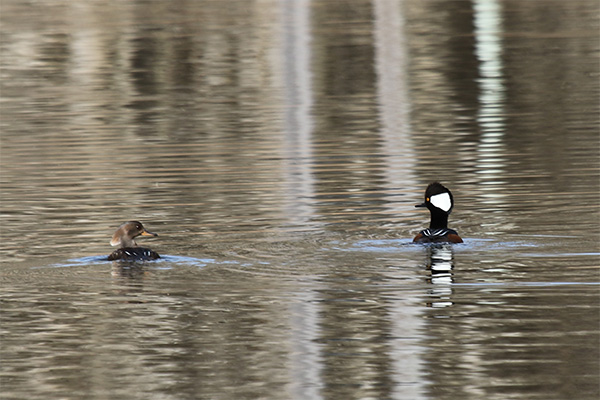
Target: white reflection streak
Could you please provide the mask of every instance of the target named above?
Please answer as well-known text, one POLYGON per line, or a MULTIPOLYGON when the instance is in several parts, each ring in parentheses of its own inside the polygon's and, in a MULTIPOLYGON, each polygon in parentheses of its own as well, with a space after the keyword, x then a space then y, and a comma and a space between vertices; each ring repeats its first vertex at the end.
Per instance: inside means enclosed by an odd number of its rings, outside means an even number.
POLYGON ((319 338, 320 326, 319 310, 316 304, 321 304, 315 296, 316 291, 308 289, 297 294, 296 301, 290 305, 291 345, 290 365, 291 387, 290 394, 293 399, 320 399, 320 392, 324 386, 321 379, 321 372, 323 364, 323 360, 320 354, 321 349, 317 342, 319 338))
MULTIPOLYGON (((312 108, 310 62, 310 0, 280 0, 283 18, 283 76, 285 109, 284 140, 286 183, 286 216, 294 223, 302 225, 310 221, 313 212, 312 201, 314 194, 311 167, 313 160, 311 148, 312 136, 312 117, 310 113, 312 108)), ((308 290, 303 292, 299 300, 291 304, 291 352, 289 361, 291 381, 289 392, 292 398, 305 399, 319 398, 322 387, 321 373, 323 362, 317 342, 319 335, 319 310, 314 291, 308 290)))
POLYGON ((503 138, 505 129, 504 112, 505 91, 503 79, 502 48, 501 38, 502 30, 501 8, 498 0, 474 0, 474 17, 476 48, 476 54, 479 61, 480 88, 478 120, 481 131, 481 137, 478 150, 477 172, 482 183, 490 185, 489 190, 497 194, 490 195, 486 202, 496 204, 499 200, 498 190, 494 188, 503 182, 501 180, 504 172, 503 151, 503 138))
POLYGON ((285 181, 288 185, 286 189, 287 204, 286 215, 295 223, 302 225, 309 221, 313 214, 312 200, 313 196, 313 179, 310 168, 313 163, 311 147, 312 119, 311 112, 312 102, 310 59, 310 0, 281 0, 283 19, 283 75, 285 110, 284 133, 284 144, 286 156, 285 169, 287 175, 285 181))
MULTIPOLYGON (((395 0, 374 0, 374 6, 375 24, 374 28, 376 55, 377 86, 379 106, 379 112, 382 126, 381 133, 383 140, 383 149, 387 155, 386 172, 386 178, 391 190, 415 186, 413 173, 416 161, 410 136, 410 103, 407 86, 408 82, 406 54, 406 40, 404 36, 404 24, 402 3, 395 0)), ((396 201, 386 203, 393 213, 400 214, 406 211, 406 205, 396 201)))
MULTIPOLYGON (((388 161, 386 165, 387 180, 392 189, 414 187, 414 178, 411 173, 414 169, 415 159, 409 135, 409 99, 406 86, 407 81, 406 70, 406 49, 402 3, 396 0, 374 0, 374 29, 376 52, 376 65, 378 80, 378 91, 384 148, 388 161)), ((408 398, 417 400, 424 398, 425 388, 422 369, 422 349, 419 345, 423 324, 419 305, 413 300, 396 300, 390 306, 391 313, 390 318, 395 339, 390 344, 390 356, 393 361, 394 374, 392 378, 395 383, 393 398, 408 398)), ((400 202, 387 202, 394 213, 402 213, 407 207, 400 202)), ((407 293, 400 293, 397 298, 404 298, 407 293)))

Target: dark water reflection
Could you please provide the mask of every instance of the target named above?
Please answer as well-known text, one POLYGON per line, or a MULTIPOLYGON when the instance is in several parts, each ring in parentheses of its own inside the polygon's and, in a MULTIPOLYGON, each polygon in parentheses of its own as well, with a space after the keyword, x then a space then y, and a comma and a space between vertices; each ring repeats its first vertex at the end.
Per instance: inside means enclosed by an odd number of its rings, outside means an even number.
POLYGON ((288 0, 277 2, 127 2, 3 1, 1 14, 1 261, 0 381, 4 398, 37 398, 384 399, 597 399, 599 392, 598 311, 599 220, 598 71, 598 3, 594 1, 365 1, 339 2, 288 0), (409 239, 427 224, 427 214, 414 209, 427 183, 437 178, 452 189, 457 203, 450 221, 465 239, 465 244, 447 248, 412 246, 409 239), (130 265, 105 262, 113 229, 127 219, 138 219, 161 236, 143 241, 164 256, 160 261, 130 265))

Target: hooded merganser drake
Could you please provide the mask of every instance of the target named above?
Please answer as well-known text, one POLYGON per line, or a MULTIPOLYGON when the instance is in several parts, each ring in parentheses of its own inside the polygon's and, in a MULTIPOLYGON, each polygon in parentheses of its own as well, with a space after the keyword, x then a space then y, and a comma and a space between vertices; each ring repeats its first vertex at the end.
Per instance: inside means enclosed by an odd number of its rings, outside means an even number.
POLYGON ((463 243, 463 241, 456 231, 447 227, 448 217, 453 207, 453 197, 449 189, 448 189, 438 182, 433 182, 427 188, 425 194, 425 202, 414 207, 425 207, 429 209, 431 216, 430 227, 418 233, 412 242, 419 243, 463 243))
POLYGON ((110 244, 113 246, 120 246, 120 248, 111 253, 108 257, 109 261, 119 260, 128 261, 143 261, 154 260, 160 258, 159 254, 152 250, 147 248, 138 247, 138 246, 134 239, 139 236, 158 236, 157 234, 147 231, 139 221, 128 221, 119 226, 113 235, 110 244))

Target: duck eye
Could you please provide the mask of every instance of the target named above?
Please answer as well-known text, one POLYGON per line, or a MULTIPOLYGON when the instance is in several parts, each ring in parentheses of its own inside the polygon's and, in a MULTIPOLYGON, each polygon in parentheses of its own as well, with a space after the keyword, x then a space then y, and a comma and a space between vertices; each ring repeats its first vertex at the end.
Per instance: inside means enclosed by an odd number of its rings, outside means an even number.
POLYGON ((426 199, 426 202, 430 202, 430 198, 428 196, 426 199))

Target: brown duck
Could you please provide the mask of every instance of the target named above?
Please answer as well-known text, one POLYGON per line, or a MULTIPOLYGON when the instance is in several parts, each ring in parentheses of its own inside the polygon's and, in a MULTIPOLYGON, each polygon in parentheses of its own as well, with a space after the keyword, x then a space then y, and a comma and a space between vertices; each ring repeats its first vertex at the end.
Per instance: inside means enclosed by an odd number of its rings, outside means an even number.
POLYGON ((119 226, 113 235, 110 244, 113 246, 120 246, 120 248, 111 253, 108 257, 109 261, 119 260, 126 261, 145 261, 154 260, 160 258, 159 254, 149 248, 138 247, 135 238, 139 236, 158 236, 156 233, 150 232, 145 229, 141 222, 137 221, 128 221, 119 226))

